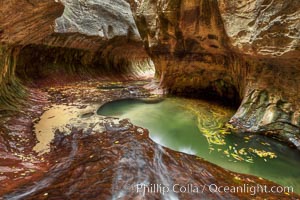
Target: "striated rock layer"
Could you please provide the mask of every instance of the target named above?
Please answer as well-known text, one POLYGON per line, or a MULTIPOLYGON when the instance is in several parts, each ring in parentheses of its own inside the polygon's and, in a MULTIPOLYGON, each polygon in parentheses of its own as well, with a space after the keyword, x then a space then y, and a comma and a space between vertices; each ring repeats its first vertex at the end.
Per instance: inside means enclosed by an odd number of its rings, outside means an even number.
POLYGON ((244 132, 263 133, 288 143, 300 149, 300 67, 299 32, 300 10, 299 1, 267 1, 259 0, 239 1, 195 0, 191 1, 163 0, 154 1, 147 0, 136 3, 136 18, 140 33, 149 52, 156 66, 157 74, 160 78, 161 86, 174 93, 193 94, 204 97, 215 96, 228 100, 237 105, 242 102, 237 112, 232 118, 230 122, 238 131, 244 132))
MULTIPOLYGON (((273 187, 278 185, 264 179, 248 175, 231 172, 208 162, 198 157, 174 151, 156 144, 150 139, 148 130, 133 125, 127 120, 120 120, 116 118, 100 116, 90 106, 98 108, 107 102, 122 98, 149 98, 149 93, 142 88, 141 82, 130 82, 124 83, 102 82, 78 82, 59 87, 45 87, 44 92, 49 92, 51 104, 60 105, 64 111, 69 110, 70 115, 73 115, 72 111, 77 110, 82 117, 65 120, 66 126, 58 128, 51 143, 51 152, 39 156, 32 152, 24 154, 22 150, 26 146, 27 152, 35 142, 29 129, 23 131, 22 139, 26 137, 26 145, 18 146, 21 141, 13 140, 18 151, 12 155, 0 154, 1 165, 8 165, 0 176, 0 195, 5 199, 33 199, 164 199, 275 199, 299 199, 299 195, 290 192, 282 193, 253 192, 252 188, 261 186, 266 187, 268 192, 273 187), (160 190, 150 191, 137 190, 138 184, 150 184, 163 187, 169 187, 170 190, 163 195, 160 190), (246 188, 243 193, 241 189, 231 192, 214 192, 214 185, 209 189, 210 184, 234 187, 246 188), (119 86, 117 90, 101 90, 95 88, 104 88, 108 86, 119 86), (186 188, 185 192, 178 192, 179 186, 183 187, 182 191, 186 188), (12 169, 9 165, 16 166, 12 169)), ((25 114, 24 118, 36 113, 36 110, 25 114)), ((27 127, 25 123, 18 127, 27 127)), ((9 128, 14 128, 12 121, 9 128)), ((37 101, 37 105, 42 103, 37 101)))
POLYGON ((129 1, 119 0, 112 3, 108 1, 76 1, 64 0, 59 3, 52 1, 23 0, 6 3, 2 0, 1 4, 0 27, 1 55, 0 71, 1 75, 0 86, 1 110, 16 110, 26 95, 25 89, 18 79, 32 84, 32 79, 42 79, 51 82, 61 82, 89 77, 94 78, 106 76, 127 78, 139 75, 153 68, 153 60, 156 67, 156 73, 162 87, 173 93, 198 95, 208 97, 220 97, 236 105, 242 102, 241 106, 230 122, 240 131, 257 132, 269 134, 294 146, 300 148, 299 129, 300 123, 299 98, 300 72, 299 45, 299 2, 295 0, 283 1, 250 1, 242 3, 231 1, 204 0, 194 1, 161 0, 155 1, 129 1), (142 39, 152 61, 144 50, 141 39, 142 39), (135 22, 132 14, 134 10, 135 22))
MULTIPOLYGON (((238 111, 230 122, 241 131, 258 132, 270 134, 279 139, 299 147, 299 79, 299 32, 293 29, 299 27, 298 1, 249 1, 245 8, 250 14, 244 13, 243 3, 231 1, 203 0, 114 0, 64 0, 57 2, 50 0, 0 0, 0 120, 7 111, 22 109, 18 114, 1 124, 0 131, 1 161, 8 171, 0 178, 4 185, 0 190, 6 198, 25 199, 41 199, 49 196, 60 198, 93 198, 122 197, 143 198, 127 187, 146 180, 161 181, 184 184, 188 182, 201 185, 211 183, 240 185, 244 183, 273 185, 273 183, 253 177, 230 172, 188 155, 174 152, 156 145, 149 139, 147 131, 124 121, 116 126, 112 123, 99 120, 96 124, 90 124, 88 132, 74 129, 68 137, 57 132, 49 153, 45 157, 36 155, 31 149, 36 142, 31 130, 34 121, 49 103, 46 92, 54 99, 51 104, 74 104, 75 99, 89 103, 103 101, 108 95, 98 95, 96 85, 90 88, 86 86, 92 82, 76 85, 62 94, 51 93, 52 88, 45 92, 29 90, 22 84, 43 84, 47 86, 68 81, 103 77, 134 78, 152 67, 154 61, 161 86, 174 93, 218 97, 229 100, 235 104, 242 102, 238 111), (104 129, 104 133, 90 134, 96 125, 104 129), (283 16, 286 23, 278 25, 276 16, 283 16), (231 24, 233 18, 244 24, 231 24), (286 32, 277 35, 276 27, 286 32), (25 102, 27 94, 31 93, 30 102, 25 102), (151 58, 147 54, 143 47, 143 42, 151 58), (132 174, 140 175, 131 179, 132 174), (135 23, 131 11, 135 13, 135 23), (10 168, 15 164, 17 168, 10 168)), ((202 198, 222 198, 217 194, 213 194, 205 189, 202 198)), ((226 198, 246 198, 246 194, 225 194, 226 198)), ((272 194, 272 199, 292 197, 287 194, 272 194)), ((187 194, 181 194, 184 199, 192 198, 187 194)), ((123 93, 111 95, 120 98, 123 93)), ((160 198, 157 193, 150 198, 160 198)), ((264 199, 270 194, 262 194, 264 199)), ((129 95, 133 95, 132 91, 128 90, 129 95)))
POLYGON ((138 76, 149 70, 151 71, 153 67, 151 60, 144 50, 128 3, 122 0, 116 1, 112 4, 96 1, 63 1, 59 3, 54 1, 46 0, 33 0, 9 1, 9 3, 1 0, 0 29, 1 56, 0 71, 1 76, 0 87, 1 110, 10 109, 17 109, 15 103, 25 95, 22 87, 15 75, 27 82, 32 82, 32 79, 47 79, 51 82, 88 77, 111 76, 117 76, 125 78, 138 76))

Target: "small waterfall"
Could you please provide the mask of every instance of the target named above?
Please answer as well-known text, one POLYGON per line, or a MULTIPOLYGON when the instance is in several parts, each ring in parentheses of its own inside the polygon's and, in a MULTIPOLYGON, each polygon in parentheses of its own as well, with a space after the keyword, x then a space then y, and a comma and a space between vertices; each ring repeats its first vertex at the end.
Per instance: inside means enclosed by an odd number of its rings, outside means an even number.
POLYGON ((149 182, 149 178, 148 174, 144 171, 147 167, 147 163, 144 156, 139 150, 143 148, 141 146, 139 143, 135 143, 135 147, 130 149, 124 148, 123 150, 125 151, 123 157, 119 160, 118 165, 118 169, 115 174, 112 186, 112 195, 113 193, 112 199, 115 200, 120 199, 118 198, 123 198, 130 194, 136 193, 135 188, 136 185, 141 183, 145 184, 149 182))
MULTIPOLYGON (((170 177, 169 172, 166 165, 164 164, 162 156, 165 152, 163 148, 159 145, 157 144, 155 149, 153 161, 154 165, 155 173, 158 177, 157 178, 157 183, 161 184, 170 188, 174 184, 170 177)), ((177 195, 171 190, 169 192, 161 196, 165 200, 177 200, 179 199, 177 195)))

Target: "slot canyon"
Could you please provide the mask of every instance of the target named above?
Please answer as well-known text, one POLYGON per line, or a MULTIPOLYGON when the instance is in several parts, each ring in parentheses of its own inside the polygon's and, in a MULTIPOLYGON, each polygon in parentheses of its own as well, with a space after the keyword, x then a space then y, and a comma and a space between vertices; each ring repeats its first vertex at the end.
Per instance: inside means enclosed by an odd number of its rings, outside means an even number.
POLYGON ((62 199, 254 199, 300 199, 300 185, 300 0, 64 0, 0 0, 0 199, 62 199))

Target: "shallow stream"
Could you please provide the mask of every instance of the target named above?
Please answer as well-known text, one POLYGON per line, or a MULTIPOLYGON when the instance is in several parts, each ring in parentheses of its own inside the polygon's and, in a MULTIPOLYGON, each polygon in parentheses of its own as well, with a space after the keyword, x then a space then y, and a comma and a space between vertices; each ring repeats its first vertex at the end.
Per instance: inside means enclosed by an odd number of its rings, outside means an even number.
POLYGON ((174 150, 198 156, 227 169, 237 172, 254 175, 268 179, 284 186, 293 186, 295 192, 300 193, 300 173, 299 169, 300 163, 300 157, 298 152, 284 145, 264 136, 243 134, 239 135, 230 133, 223 128, 225 123, 230 119, 234 112, 232 109, 204 101, 198 100, 179 98, 168 98, 163 101, 156 102, 133 99, 127 99, 114 101, 101 106, 97 112, 100 115, 109 116, 113 116, 121 118, 129 118, 133 124, 149 129, 150 137, 157 143, 174 150))

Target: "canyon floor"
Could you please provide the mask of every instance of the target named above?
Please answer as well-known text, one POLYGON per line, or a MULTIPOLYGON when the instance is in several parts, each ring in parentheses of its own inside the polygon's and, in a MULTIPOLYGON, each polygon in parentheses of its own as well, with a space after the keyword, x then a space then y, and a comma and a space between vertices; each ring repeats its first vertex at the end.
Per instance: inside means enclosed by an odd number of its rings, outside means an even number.
MULTIPOLYGON (((300 0, 248 0, 242 1, 226 0, 113 0, 8 0, 0 0, 0 199, 167 199, 300 199, 299 168, 300 162, 300 0), (176 133, 172 139, 177 142, 183 142, 186 137, 178 132, 190 132, 193 128, 200 133, 204 143, 195 135, 189 138, 200 150, 194 154, 188 149, 181 151, 162 144, 153 137, 153 131, 128 119, 112 115, 102 115, 97 111, 125 98, 152 105, 170 119, 179 119, 169 121, 157 119, 159 123, 176 133), (268 188, 286 186, 296 186, 294 192, 254 192, 249 191, 212 192, 209 186, 256 187, 261 184, 268 188), (162 106, 169 102, 169 96, 177 98, 190 96, 190 100, 182 101, 186 110, 178 115, 162 106), (210 159, 218 153, 233 164, 231 169, 210 159), (170 191, 166 194, 160 190, 161 186, 175 185, 183 186, 183 192, 170 191), (214 106, 212 99, 235 107, 231 109, 214 106), (203 148, 209 143, 219 145, 229 138, 234 139, 230 145, 219 147, 213 145, 203 148), (138 191, 140 184, 152 185, 154 190, 138 191), (179 131, 175 128, 182 124, 189 129, 179 131), (210 130, 223 133, 227 139, 217 134, 211 134, 210 130), (186 123, 186 117, 193 121, 192 128, 186 123), (209 99, 208 103, 199 103, 201 98, 209 99), (149 71, 153 76, 145 78, 149 71)), ((130 116, 145 119, 151 118, 148 110, 135 110, 130 116)))
POLYGON ((154 84, 152 79, 146 80, 124 81, 82 81, 61 85, 44 86, 40 88, 29 88, 30 99, 24 109, 9 116, 2 115, 1 119, 6 121, 1 128, 1 158, 0 195, 4 199, 138 199, 158 199, 163 198, 170 199, 174 198, 185 199, 245 199, 249 198, 258 199, 299 199, 298 195, 291 193, 279 193, 271 194, 263 193, 252 195, 248 193, 212 193, 207 186, 211 184, 238 186, 245 184, 252 186, 259 185, 277 186, 277 184, 258 177, 232 172, 210 163, 199 157, 177 152, 161 146, 150 140, 148 130, 134 125, 128 120, 96 115, 95 110, 106 102, 122 98, 151 98, 158 99, 164 96, 152 89, 144 89, 154 84), (169 185, 174 184, 185 185, 204 186, 203 190, 197 192, 175 193, 169 193, 165 196, 158 192, 146 193, 137 192, 137 184, 148 183, 169 185), (57 126, 53 136, 41 137, 37 137, 36 125, 41 119, 42 114, 52 110, 56 111, 52 117, 51 112, 47 115, 49 123, 65 124, 62 127, 57 126), (44 145, 37 147, 38 139, 46 141, 44 145), (37 150, 44 150, 38 154, 37 150), (48 137, 53 137, 52 142, 48 137))

